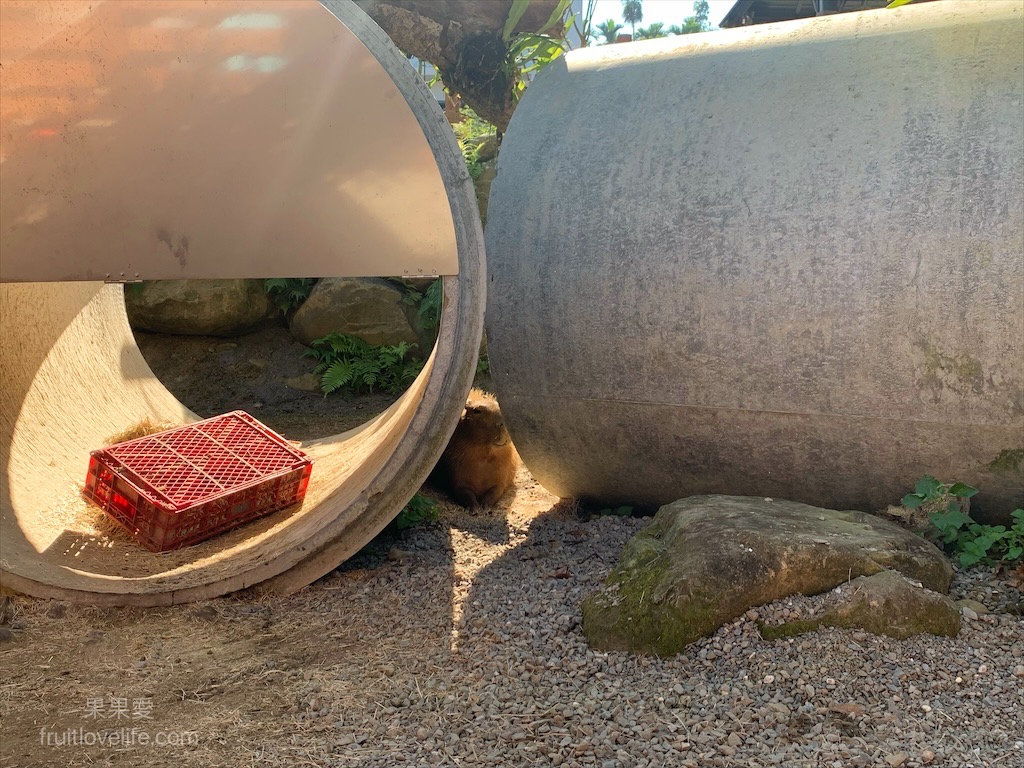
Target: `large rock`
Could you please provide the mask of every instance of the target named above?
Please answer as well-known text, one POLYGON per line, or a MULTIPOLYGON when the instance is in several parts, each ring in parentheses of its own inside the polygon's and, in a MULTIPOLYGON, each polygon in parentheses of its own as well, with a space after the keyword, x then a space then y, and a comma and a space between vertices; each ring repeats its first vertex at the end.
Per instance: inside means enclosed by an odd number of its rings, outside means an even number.
POLYGON ((926 633, 944 636, 956 636, 960 628, 960 614, 956 604, 947 597, 928 589, 898 573, 887 570, 871 576, 859 577, 841 588, 836 605, 816 617, 775 626, 763 625, 759 628, 766 639, 793 636, 825 626, 862 629, 872 633, 903 639, 919 634, 926 633))
POLYGON ((266 294, 263 280, 254 279, 214 280, 160 280, 125 286, 126 309, 132 328, 160 333, 190 335, 234 336, 249 332, 279 314, 266 294))
POLYGON ((731 496, 695 496, 661 507, 652 524, 628 541, 618 564, 601 589, 587 597, 583 606, 583 630, 592 647, 604 650, 629 650, 667 657, 750 609, 794 594, 815 595, 858 577, 895 569, 936 592, 947 592, 954 572, 937 547, 891 523, 861 512, 828 510, 794 502, 731 496))
POLYGON ((403 300, 404 294, 399 288, 385 280, 377 278, 327 278, 319 281, 306 300, 296 311, 291 320, 290 329, 294 338, 307 345, 328 333, 337 332, 359 337, 372 345, 395 345, 401 342, 417 343, 419 338, 411 323, 403 300))

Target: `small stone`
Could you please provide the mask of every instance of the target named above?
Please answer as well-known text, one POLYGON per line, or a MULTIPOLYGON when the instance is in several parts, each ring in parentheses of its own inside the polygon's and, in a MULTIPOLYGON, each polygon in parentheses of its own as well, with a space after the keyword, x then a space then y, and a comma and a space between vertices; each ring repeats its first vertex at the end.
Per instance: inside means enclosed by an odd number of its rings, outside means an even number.
POLYGON ((896 753, 885 758, 885 762, 892 768, 899 768, 905 764, 909 756, 904 753, 896 753))
POLYGON ((727 745, 722 745, 718 748, 720 753, 727 757, 731 757, 735 755, 737 750, 733 746, 727 745))
POLYGON ((1024 665, 1018 665, 1013 668, 1012 673, 1014 677, 1024 678, 1024 665))
POLYGON ((964 606, 960 608, 964 617, 969 620, 973 621, 978 619, 979 617, 978 613, 969 607, 964 606))
POLYGON ((13 632, 7 627, 0 627, 0 642, 7 642, 13 640, 14 636, 13 632))
POLYGON ((926 765, 930 764, 935 760, 936 756, 935 752, 929 749, 926 749, 921 752, 920 757, 921 762, 926 765))
POLYGON ((734 747, 740 747, 743 743, 743 738, 738 733, 734 732, 730 734, 727 740, 728 744, 734 747))
POLYGON ((968 599, 964 599, 956 602, 956 605, 963 610, 968 609, 972 611, 975 615, 975 619, 978 616, 991 614, 991 612, 984 604, 976 600, 968 599))

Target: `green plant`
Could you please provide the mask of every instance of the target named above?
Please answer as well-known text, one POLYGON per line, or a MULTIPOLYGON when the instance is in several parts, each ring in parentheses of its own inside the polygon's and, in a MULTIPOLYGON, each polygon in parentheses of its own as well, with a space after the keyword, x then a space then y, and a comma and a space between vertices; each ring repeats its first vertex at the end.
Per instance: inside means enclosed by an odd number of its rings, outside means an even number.
POLYGON ((930 503, 938 505, 939 509, 929 514, 929 519, 936 532, 936 537, 951 554, 955 555, 962 567, 1001 562, 1009 563, 1020 559, 1024 553, 1024 509, 1015 509, 1011 515, 1014 522, 1009 529, 1001 525, 994 526, 979 524, 963 511, 959 499, 968 499, 977 494, 978 490, 963 483, 944 484, 931 476, 925 476, 916 483, 914 492, 902 498, 902 504, 911 509, 930 503))
POLYGON ((611 44, 616 42, 619 33, 624 25, 618 24, 611 18, 600 24, 595 25, 591 36, 596 40, 600 40, 605 44, 611 44))
POLYGON ((633 506, 620 506, 615 508, 606 508, 598 510, 595 514, 601 516, 607 516, 628 517, 632 515, 633 511, 633 506))
POLYGON ((341 333, 330 333, 312 342, 305 355, 314 358, 318 364, 314 370, 315 374, 321 377, 321 388, 326 395, 340 389, 354 393, 380 391, 390 393, 400 393, 414 380, 422 368, 424 362, 406 358, 413 346, 404 342, 394 346, 383 345, 374 346, 359 338, 341 333))
POLYGON ((622 0, 622 15, 625 22, 631 25, 632 36, 635 38, 636 34, 636 25, 643 21, 643 17, 642 0, 622 0))
POLYGON ((489 373, 490 370, 489 361, 486 355, 481 355, 478 359, 476 369, 476 374, 479 375, 489 373))
POLYGON ((496 136, 496 130, 494 126, 481 119, 473 110, 464 106, 460 111, 462 120, 452 125, 469 172, 474 181, 478 179, 483 169, 483 162, 480 155, 489 137, 496 136))
POLYGON ((968 567, 980 564, 1010 563, 1020 559, 1024 553, 1024 509, 1015 509, 1011 515, 1014 522, 1009 529, 1001 525, 993 526, 979 524, 959 510, 952 507, 945 512, 934 513, 929 517, 939 533, 940 540, 957 555, 961 566, 968 567))
POLYGON ((270 299, 281 311, 286 313, 302 304, 309 295, 316 282, 316 278, 272 278, 264 280, 264 288, 270 299))
POLYGON ((566 21, 565 16, 572 0, 559 0, 544 26, 536 32, 515 34, 513 32, 529 5, 529 0, 513 0, 502 34, 502 41, 508 45, 504 66, 505 73, 512 85, 512 97, 515 102, 520 98, 531 76, 561 56, 567 48, 565 34, 572 24, 572 16, 566 21), (557 37, 545 33, 557 27, 561 29, 557 37))
POLYGON ((438 278, 424 293, 419 303, 417 311, 418 322, 422 330, 427 333, 434 333, 439 325, 443 299, 443 278, 438 278))
POLYGON ((944 484, 927 474, 916 482, 914 492, 903 497, 901 504, 910 509, 915 509, 929 502, 939 502, 949 498, 949 508, 959 509, 959 503, 949 497, 969 499, 978 493, 977 489, 962 483, 944 484))
POLYGON ((400 531, 426 523, 436 521, 439 516, 439 505, 435 501, 417 492, 399 513, 391 524, 394 530, 400 531))

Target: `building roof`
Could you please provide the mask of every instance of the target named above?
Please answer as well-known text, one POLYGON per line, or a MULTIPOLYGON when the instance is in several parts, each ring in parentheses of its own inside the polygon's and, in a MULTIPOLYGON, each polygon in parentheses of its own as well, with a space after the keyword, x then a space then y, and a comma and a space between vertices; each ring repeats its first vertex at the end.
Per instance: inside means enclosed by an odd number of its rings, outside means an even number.
POLYGON ((738 0, 718 25, 724 28, 804 18, 827 14, 884 8, 891 0, 738 0))

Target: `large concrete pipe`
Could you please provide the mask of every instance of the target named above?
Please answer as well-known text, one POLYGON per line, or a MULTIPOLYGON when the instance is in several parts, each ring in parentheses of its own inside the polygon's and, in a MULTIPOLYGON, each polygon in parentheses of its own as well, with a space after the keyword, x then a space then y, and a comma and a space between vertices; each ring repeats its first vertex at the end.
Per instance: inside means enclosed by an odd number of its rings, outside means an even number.
POLYGON ((257 584, 282 591, 298 588, 331 570, 381 530, 412 496, 444 448, 472 382, 483 323, 484 255, 472 183, 446 119, 409 63, 377 26, 348 1, 204 2, 163 1, 38 3, 32 0, 0 4, 3 75, 0 99, 0 256, 0 382, 0 579, 3 587, 30 594, 103 604, 159 605, 213 596, 257 584), (304 503, 193 547, 154 556, 123 537, 103 535, 102 515, 79 497, 90 450, 142 418, 185 422, 197 418, 157 381, 141 356, 126 319, 121 286, 87 281, 163 278, 371 275, 443 274, 444 300, 438 342, 420 377, 389 410, 357 430, 303 445, 316 463, 304 503))
POLYGON ((553 493, 611 502, 657 504, 698 492, 782 497, 840 508, 876 509, 899 500, 924 473, 981 487, 975 508, 999 516, 1024 502, 1024 17, 1021 3, 950 1, 575 51, 540 74, 517 109, 504 142, 489 207, 489 356, 512 436, 532 474, 553 493))

